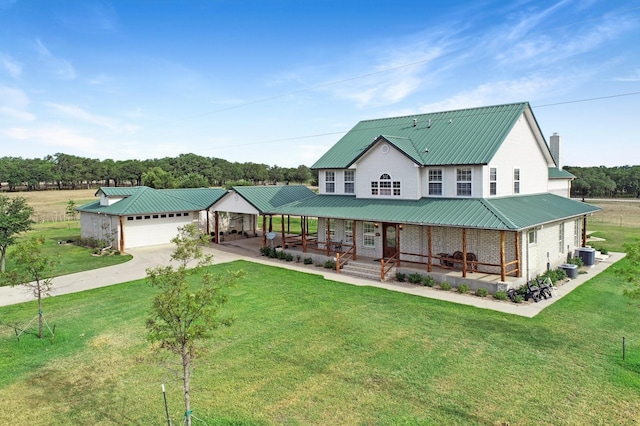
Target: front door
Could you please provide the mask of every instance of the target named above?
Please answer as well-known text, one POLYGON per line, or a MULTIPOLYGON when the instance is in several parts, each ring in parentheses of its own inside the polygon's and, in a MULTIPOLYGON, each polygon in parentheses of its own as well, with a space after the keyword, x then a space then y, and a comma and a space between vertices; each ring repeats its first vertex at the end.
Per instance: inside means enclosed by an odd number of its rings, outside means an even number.
POLYGON ((386 258, 392 257, 397 251, 397 224, 385 223, 383 226, 383 257, 386 258))

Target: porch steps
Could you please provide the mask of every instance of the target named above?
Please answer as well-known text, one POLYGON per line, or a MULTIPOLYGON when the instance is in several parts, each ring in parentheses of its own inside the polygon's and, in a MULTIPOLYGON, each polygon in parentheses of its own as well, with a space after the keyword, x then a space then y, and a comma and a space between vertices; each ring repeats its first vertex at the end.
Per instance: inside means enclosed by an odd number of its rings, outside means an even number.
MULTIPOLYGON (((359 262, 351 260, 341 268, 341 273, 349 275, 376 281, 380 281, 380 262, 359 262)), ((386 280, 388 280, 395 277, 395 273, 396 267, 394 266, 387 274, 386 280)))

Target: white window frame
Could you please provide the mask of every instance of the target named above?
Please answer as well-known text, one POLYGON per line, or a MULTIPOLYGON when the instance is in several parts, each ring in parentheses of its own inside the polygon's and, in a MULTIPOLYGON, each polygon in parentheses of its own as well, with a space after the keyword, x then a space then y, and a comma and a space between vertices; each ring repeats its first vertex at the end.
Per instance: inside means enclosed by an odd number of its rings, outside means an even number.
POLYGON ((345 229, 344 233, 345 239, 345 243, 353 243, 353 227, 354 221, 352 220, 345 220, 345 229))
POLYGON ((335 193, 335 171, 325 171, 325 192, 328 193, 335 193))
POLYGON ((355 171, 353 170, 345 170, 344 173, 344 193, 347 194, 354 194, 355 192, 355 171))
POLYGON ((516 194, 520 194, 521 171, 520 168, 514 168, 513 171, 513 177, 514 181, 513 186, 513 193, 516 194))
POLYGON ((473 177, 472 175, 473 173, 471 167, 467 167, 463 168, 456 168, 456 192, 457 196, 462 197, 471 197, 473 193, 472 181, 473 177))
POLYGON ((559 253, 565 253, 565 246, 564 248, 565 240, 565 223, 560 223, 559 226, 559 231, 558 235, 559 241, 559 253))
POLYGON ((392 197, 397 197, 401 196, 401 181, 393 180, 390 174, 386 173, 382 173, 377 181, 371 181, 371 196, 392 197))
POLYGON ((535 229, 530 229, 528 232, 528 243, 529 245, 533 245, 537 244, 537 230, 535 229))
POLYGON ((372 222, 363 222, 363 247, 375 247, 375 230, 376 232, 375 224, 372 222))
POLYGON ((428 169, 428 192, 430 196, 443 196, 443 169, 440 168, 436 169, 428 169))
POLYGON ((489 174, 490 188, 490 195, 493 196, 497 195, 497 168, 491 166, 489 174))
POLYGON ((578 219, 574 221, 574 246, 579 248, 581 244, 580 239, 580 220, 578 219))

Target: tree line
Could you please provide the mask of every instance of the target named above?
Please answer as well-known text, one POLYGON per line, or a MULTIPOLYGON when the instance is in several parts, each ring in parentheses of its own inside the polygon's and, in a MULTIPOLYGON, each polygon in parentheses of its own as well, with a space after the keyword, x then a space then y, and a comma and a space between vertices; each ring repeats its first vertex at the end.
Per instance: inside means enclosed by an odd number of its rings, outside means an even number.
POLYGON ((296 168, 287 168, 250 162, 242 163, 232 162, 219 158, 212 158, 191 154, 182 154, 177 157, 167 157, 159 159, 139 160, 133 159, 129 160, 95 159, 60 153, 42 158, 0 157, 0 190, 17 191, 15 190, 72 189, 96 186, 134 186, 143 185, 159 188, 221 187, 244 183, 254 185, 296 182, 294 183, 307 183, 315 177, 307 166, 301 165, 296 168))
POLYGON ((595 167, 580 167, 566 166, 564 169, 577 177, 572 181, 571 194, 572 197, 581 198, 640 198, 640 166, 629 166, 607 167, 603 166, 595 167))

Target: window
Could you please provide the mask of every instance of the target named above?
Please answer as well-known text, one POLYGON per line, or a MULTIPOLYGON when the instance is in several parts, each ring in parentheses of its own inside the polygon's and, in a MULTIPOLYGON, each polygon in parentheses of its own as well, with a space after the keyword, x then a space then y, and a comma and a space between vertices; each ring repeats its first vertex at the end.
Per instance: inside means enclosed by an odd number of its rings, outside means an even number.
POLYGON ((169 213, 168 217, 171 218, 175 217, 174 216, 174 213, 169 213))
POLYGON ((144 219, 151 219, 151 216, 150 215, 146 215, 145 214, 144 219))
POLYGON ((574 223, 574 247, 580 247, 581 243, 580 242, 580 220, 575 220, 574 223))
POLYGON ((155 214, 153 216, 154 219, 158 219, 159 217, 159 215, 155 214))
POLYGON ((370 222, 363 222, 363 247, 375 247, 375 227, 374 223, 370 222))
POLYGON ((472 196, 472 173, 471 168, 458 168, 456 173, 457 185, 457 196, 472 196))
POLYGON ((168 216, 165 214, 161 214, 160 216, 161 218, 165 218, 168 216))
POLYGON ((514 191, 513 189, 514 194, 519 194, 520 192, 520 170, 519 168, 515 168, 514 171, 514 191))
POLYGON ((136 220, 142 220, 142 216, 136 216, 136 220))
POLYGON ((344 172, 344 193, 347 194, 351 194, 355 193, 355 172, 352 170, 348 170, 344 172))
POLYGON ((531 246, 532 245, 537 243, 537 232, 535 229, 531 229, 528 233, 528 242, 531 246))
POLYGON ((183 215, 185 217, 189 216, 189 212, 184 212, 183 215))
POLYGON ((329 237, 331 241, 334 241, 335 233, 335 219, 329 219, 327 223, 327 225, 329 228, 329 237))
POLYGON ((497 169, 495 168, 490 168, 490 195, 496 195, 497 193, 497 169))
POLYGON ((131 221, 134 220, 134 217, 130 216, 126 218, 128 219, 127 220, 131 221))
POLYGON ((371 195, 390 196, 401 196, 401 181, 393 181, 390 175, 385 173, 381 175, 378 181, 371 181, 371 195))
POLYGON ((565 225, 566 224, 562 223, 559 226, 559 251, 560 253, 564 253, 565 235, 565 225))
POLYGON ((328 193, 334 193, 335 191, 335 172, 331 171, 326 171, 325 174, 325 192, 328 193))
POLYGON ((345 234, 344 232, 345 238, 345 242, 348 243, 353 243, 353 223, 355 223, 351 220, 346 220, 345 223, 345 234))
POLYGON ((428 185, 429 195, 439 196, 443 195, 443 174, 442 169, 429 169, 429 173, 428 178, 429 182, 428 185))

